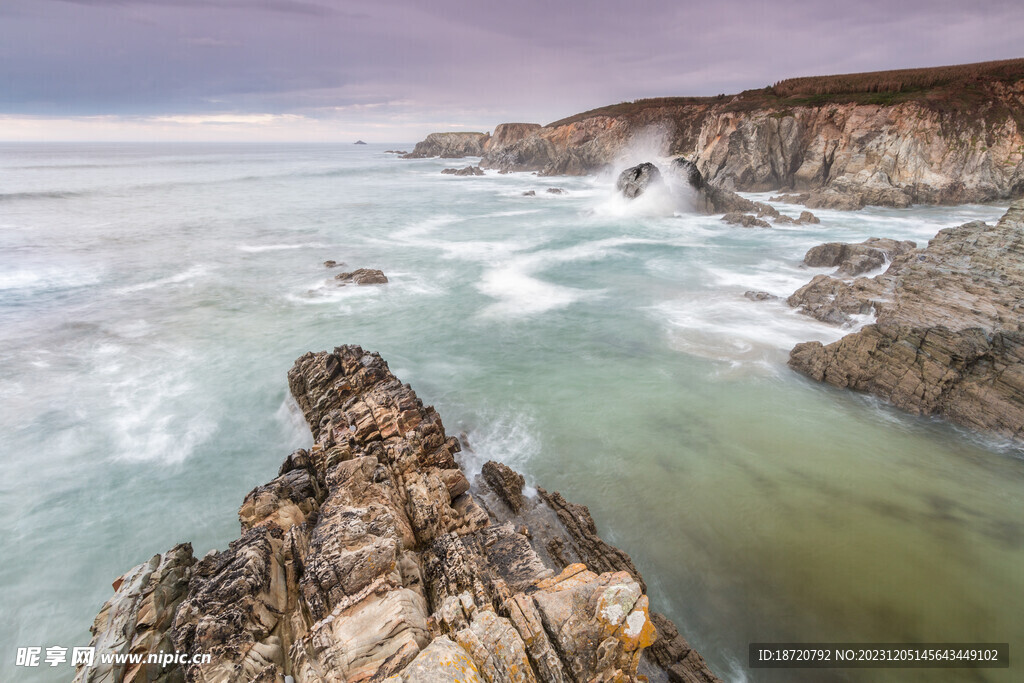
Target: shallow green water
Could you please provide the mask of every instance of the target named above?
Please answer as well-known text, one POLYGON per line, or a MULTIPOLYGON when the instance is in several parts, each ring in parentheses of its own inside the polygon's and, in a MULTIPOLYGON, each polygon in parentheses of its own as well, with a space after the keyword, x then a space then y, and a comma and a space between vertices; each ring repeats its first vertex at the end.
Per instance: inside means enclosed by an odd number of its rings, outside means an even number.
MULTIPOLYGON (((531 481, 589 505, 605 536, 631 553, 649 583, 656 608, 667 612, 724 677, 734 680, 793 680, 797 675, 747 671, 746 648, 750 641, 1009 641, 1012 653, 1024 643, 1024 463, 1019 452, 934 421, 906 416, 873 400, 814 384, 785 369, 786 352, 797 341, 837 339, 843 332, 802 318, 780 303, 745 300, 748 288, 787 295, 817 272, 799 267, 805 249, 823 241, 885 236, 925 241, 942 227, 1002 215, 1001 206, 821 212, 822 224, 760 231, 729 227, 710 217, 671 214, 661 202, 627 206, 612 199, 609 180, 489 175, 477 179, 440 176, 443 160, 402 161, 381 153, 392 146, 9 146, 0 153, 0 429, 3 433, 0 526, 8 553, 0 566, 1 680, 67 680, 71 670, 13 668, 16 646, 86 645, 89 624, 119 573, 182 540, 192 540, 199 555, 237 535, 236 509, 246 491, 272 477, 284 456, 310 439, 286 401, 286 369, 303 352, 352 342, 377 351, 440 412, 450 433, 468 432, 470 470, 492 457, 517 467, 531 481), (384 269, 392 282, 378 288, 333 287, 323 260, 384 269), (569 190, 564 197, 542 192, 553 185, 569 190)), ((1011 671, 892 673, 891 680, 1015 680, 1011 671)), ((817 670, 804 680, 844 680, 841 672, 817 670)), ((848 680, 883 680, 882 671, 845 673, 848 680)))

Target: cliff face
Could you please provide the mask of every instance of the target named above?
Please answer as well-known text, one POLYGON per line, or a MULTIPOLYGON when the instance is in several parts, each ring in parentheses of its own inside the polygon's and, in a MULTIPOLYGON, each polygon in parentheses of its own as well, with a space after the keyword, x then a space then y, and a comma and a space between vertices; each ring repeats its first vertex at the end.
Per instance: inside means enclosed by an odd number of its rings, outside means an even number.
POLYGON ((789 104, 757 94, 661 106, 611 107, 488 144, 481 166, 512 171, 537 171, 547 175, 593 173, 614 162, 631 144, 660 137, 663 155, 683 155, 695 162, 706 180, 719 187, 740 191, 790 190, 807 193, 797 199, 811 207, 858 209, 866 204, 906 206, 912 203, 960 203, 1020 197, 1024 192, 1024 85, 1024 81, 984 83, 979 106, 943 106, 926 98, 890 104, 855 103, 789 104))
POLYGON ((628 556, 600 539, 588 511, 542 489, 536 499, 522 496, 523 478, 503 465, 489 462, 473 487, 455 463, 459 442, 445 433, 438 415, 395 377, 381 358, 356 347, 340 347, 333 353, 305 354, 289 373, 289 385, 312 431, 314 446, 288 456, 275 479, 249 493, 239 511, 242 533, 227 549, 196 560, 186 543, 135 568, 114 582, 115 593, 93 623, 93 645, 120 653, 209 653, 209 660, 169 666, 80 667, 76 681, 251 681, 284 683, 286 674, 299 682, 417 681, 436 680, 499 683, 626 681, 645 675, 652 681, 718 681, 667 618, 650 611, 645 585, 628 556))
POLYGON ((819 342, 800 343, 791 352, 789 365, 813 379, 881 396, 901 408, 917 414, 940 415, 975 429, 990 430, 1013 439, 1024 440, 1024 201, 1016 201, 995 227, 978 221, 940 231, 925 249, 911 250, 895 257, 884 275, 847 281, 820 275, 790 297, 789 303, 822 320, 841 323, 848 315, 876 311, 876 322, 825 347, 819 342))

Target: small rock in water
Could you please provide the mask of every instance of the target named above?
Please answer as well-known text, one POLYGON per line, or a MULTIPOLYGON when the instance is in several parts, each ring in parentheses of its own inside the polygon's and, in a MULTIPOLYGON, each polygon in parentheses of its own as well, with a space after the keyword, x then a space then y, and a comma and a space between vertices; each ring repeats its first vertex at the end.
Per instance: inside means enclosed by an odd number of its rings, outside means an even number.
POLYGON ((728 212, 722 218, 722 220, 733 225, 739 225, 746 228, 756 227, 769 228, 770 224, 750 214, 744 214, 740 212, 728 212))
POLYGON ((366 285, 388 283, 388 279, 381 270, 361 268, 351 272, 341 273, 334 277, 342 287, 347 284, 366 285))
POLYGON ((561 188, 547 188, 546 192, 550 194, 561 195, 568 194, 565 190, 561 188))
POLYGON ((451 168, 446 168, 441 171, 442 174, 461 176, 483 176, 484 172, 479 166, 468 166, 461 169, 451 168))
POLYGON ((345 265, 343 262, 339 262, 332 260, 327 260, 322 264, 327 268, 333 268, 345 265))
POLYGON ((749 290, 744 293, 744 297, 752 301, 764 301, 781 299, 780 297, 764 291, 749 290))
POLYGON ((536 192, 534 190, 530 190, 522 193, 522 196, 527 197, 532 197, 536 196, 536 192))
POLYGON ((633 199, 641 195, 653 183, 661 183, 661 173, 653 163, 645 162, 625 170, 619 175, 616 184, 616 189, 629 199, 633 199))
POLYGON ((815 224, 819 224, 820 220, 810 211, 802 211, 799 217, 797 222, 802 224, 804 223, 815 224))

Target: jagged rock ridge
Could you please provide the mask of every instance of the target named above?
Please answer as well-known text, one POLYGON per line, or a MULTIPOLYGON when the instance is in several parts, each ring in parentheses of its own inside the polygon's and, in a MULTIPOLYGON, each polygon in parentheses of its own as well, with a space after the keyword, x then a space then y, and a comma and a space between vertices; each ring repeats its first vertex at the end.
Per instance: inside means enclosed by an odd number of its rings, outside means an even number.
POLYGON ((135 568, 114 583, 115 592, 93 624, 93 644, 123 652, 210 653, 210 661, 127 672, 102 666, 79 669, 76 681, 148 680, 162 683, 233 681, 284 682, 286 674, 300 683, 434 680, 575 683, 647 679, 673 682, 718 680, 667 619, 650 611, 645 586, 627 554, 601 541, 588 510, 542 490, 536 499, 522 496, 523 479, 504 465, 489 462, 473 489, 455 461, 460 441, 446 435, 439 416, 394 376, 380 356, 349 346, 300 358, 289 374, 289 386, 312 431, 314 446, 288 456, 275 479, 249 492, 240 508, 241 536, 226 549, 196 561, 186 544, 135 568))

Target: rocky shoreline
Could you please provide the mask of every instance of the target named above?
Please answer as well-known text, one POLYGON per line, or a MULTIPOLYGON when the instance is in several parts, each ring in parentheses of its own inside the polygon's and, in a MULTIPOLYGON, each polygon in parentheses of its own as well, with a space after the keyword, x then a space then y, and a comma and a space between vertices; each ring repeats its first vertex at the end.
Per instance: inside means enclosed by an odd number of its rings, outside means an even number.
MULTIPOLYGON (((1015 201, 994 227, 978 221, 940 231, 922 250, 888 240, 892 261, 884 273, 872 278, 843 279, 820 274, 790 297, 789 304, 822 321, 842 324, 855 314, 875 313, 875 322, 826 346, 818 342, 799 343, 790 353, 789 366, 813 379, 879 396, 914 414, 942 416, 962 425, 1024 442, 1024 200, 1015 201)), ((824 247, 837 255, 840 274, 863 266, 858 257, 870 258, 880 242, 824 247), (842 260, 845 252, 855 258, 842 260)))
POLYGON ((523 495, 524 478, 500 463, 487 463, 477 481, 469 482, 455 460, 460 440, 446 435, 440 417, 394 376, 381 356, 348 346, 299 358, 289 374, 289 386, 310 427, 314 446, 290 454, 274 480, 249 492, 239 511, 242 535, 225 550, 194 558, 190 544, 181 544, 128 571, 112 583, 115 591, 94 620, 92 644, 102 652, 210 654, 210 662, 161 666, 101 664, 79 670, 75 681, 215 682, 407 681, 566 682, 638 680, 707 683, 719 681, 667 618, 650 610, 645 584, 627 554, 601 540, 587 508, 539 488, 536 498, 523 495))

